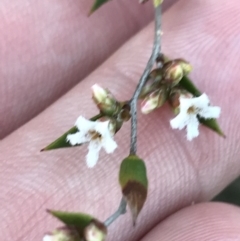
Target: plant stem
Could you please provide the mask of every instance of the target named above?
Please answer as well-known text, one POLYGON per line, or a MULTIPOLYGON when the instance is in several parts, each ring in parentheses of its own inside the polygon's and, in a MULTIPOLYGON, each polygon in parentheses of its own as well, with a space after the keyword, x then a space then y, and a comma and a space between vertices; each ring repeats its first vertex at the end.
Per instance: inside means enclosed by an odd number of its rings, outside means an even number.
POLYGON ((131 100, 131 138, 130 153, 131 155, 135 155, 137 150, 137 101, 142 89, 146 83, 147 79, 148 76, 161 50, 161 4, 159 4, 155 9, 155 35, 153 48, 151 56, 143 73, 138 84, 131 100))
POLYGON ((106 227, 110 226, 117 218, 123 214, 127 213, 126 212, 126 208, 127 204, 124 198, 122 197, 120 204, 116 212, 111 215, 104 223, 106 227))

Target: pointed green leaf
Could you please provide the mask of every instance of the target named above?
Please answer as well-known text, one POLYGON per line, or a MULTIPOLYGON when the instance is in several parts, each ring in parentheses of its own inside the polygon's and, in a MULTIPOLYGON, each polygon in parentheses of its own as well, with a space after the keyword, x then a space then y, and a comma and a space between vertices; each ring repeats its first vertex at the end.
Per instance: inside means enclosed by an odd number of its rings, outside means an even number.
MULTIPOLYGON (((73 147, 78 146, 80 145, 76 145, 74 146, 70 145, 70 143, 66 141, 66 138, 68 134, 73 134, 77 132, 79 132, 78 131, 77 127, 74 126, 53 142, 41 150, 42 151, 46 151, 60 148, 73 147)), ((103 116, 102 115, 101 113, 95 116, 90 119, 91 121, 95 121, 103 116)))
POLYGON ((61 221, 68 227, 74 227, 74 228, 78 233, 80 237, 84 237, 86 235, 90 235, 94 232, 98 234, 99 240, 104 240, 105 235, 106 237, 107 231, 106 226, 101 222, 89 215, 88 214, 80 213, 65 212, 52 210, 47 210, 48 212, 61 221))
POLYGON ((208 127, 217 133, 221 136, 225 138, 226 137, 225 135, 219 126, 216 120, 217 119, 207 119, 199 118, 200 123, 201 123, 206 126, 208 127))
MULTIPOLYGON (((192 94, 197 97, 201 95, 202 94, 193 83, 187 76, 184 76, 180 82, 179 85, 192 94)), ((225 137, 225 135, 218 124, 217 120, 215 119, 207 119, 199 118, 199 120, 202 124, 211 129, 220 135, 220 136, 225 137)))
POLYGON ((184 76, 181 80, 179 84, 182 87, 189 92, 195 96, 197 96, 197 97, 201 95, 202 94, 193 83, 187 76, 184 76))
POLYGON ((91 14, 99 8, 104 4, 108 2, 109 1, 111 0, 95 0, 95 1, 90 11, 89 16, 91 14))
POLYGON ((48 212, 61 221, 65 224, 71 226, 77 226, 83 229, 91 223, 94 219, 93 217, 87 214, 81 213, 77 213, 67 212, 52 210, 47 210, 48 212))
POLYGON ((135 225, 136 220, 146 200, 147 196, 148 182, 146 168, 145 164, 143 160, 134 155, 130 155, 130 156, 124 159, 121 164, 119 175, 119 181, 122 188, 122 191, 123 195, 127 202, 130 208, 132 214, 133 220, 133 224, 135 225))

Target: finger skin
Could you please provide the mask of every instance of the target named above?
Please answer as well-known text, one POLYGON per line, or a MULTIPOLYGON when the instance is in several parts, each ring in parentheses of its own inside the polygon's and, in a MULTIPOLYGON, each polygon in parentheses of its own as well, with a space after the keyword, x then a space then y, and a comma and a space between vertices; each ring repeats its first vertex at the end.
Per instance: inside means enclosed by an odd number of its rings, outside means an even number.
POLYGON ((201 203, 203 204, 194 205, 190 207, 185 208, 172 215, 165 220, 159 224, 144 237, 141 241, 153 241, 157 240, 166 241, 230 241, 240 241, 240 211, 239 207, 221 203, 201 203))
MULTIPOLYGON (((174 116, 167 106, 148 116, 139 115, 139 126, 138 155, 146 161, 149 180, 149 194, 144 208, 141 213, 135 229, 132 228, 132 222, 129 212, 109 228, 109 240, 137 240, 161 220, 178 210, 192 203, 210 199, 231 181, 240 174, 239 157, 239 130, 233 126, 240 126, 240 113, 237 101, 239 94, 238 82, 240 71, 235 65, 239 57, 236 53, 240 38, 238 31, 240 22, 240 6, 236 1, 224 2, 226 1, 205 0, 198 4, 193 0, 179 2, 165 13, 163 20, 166 24, 163 28, 165 35, 163 42, 164 52, 173 57, 184 57, 192 63, 195 69, 192 76, 197 85, 209 95, 213 104, 222 106, 222 116, 219 121, 228 138, 221 138, 206 128, 201 128, 199 138, 191 142, 187 142, 184 131, 171 131, 169 121, 174 116), (185 16, 177 19, 173 17, 181 13, 185 16), (231 18, 230 22, 224 21, 231 18)), ((0 220, 0 226, 4 226, 2 238, 14 237, 18 240, 39 240, 43 233, 61 224, 42 211, 47 208, 87 212, 104 221, 117 207, 122 194, 118 185, 118 171, 121 161, 129 152, 129 125, 126 124, 115 137, 119 147, 114 154, 106 156, 102 151, 99 163, 94 169, 87 169, 85 162, 87 147, 75 148, 39 153, 40 149, 71 127, 80 114, 90 117, 98 112, 91 99, 90 87, 97 82, 103 86, 108 88, 121 100, 130 98, 150 54, 152 46, 153 26, 152 24, 127 43, 97 70, 40 115, 1 142, 0 172, 0 183, 4 183, 0 195, 3 204, 0 208, 4 220, 0 220)))
MULTIPOLYGON (((134 8, 129 8, 128 0, 114 1, 107 4, 88 18, 89 10, 93 1, 85 0, 50 0, 37 1, 23 0, 22 2, 5 0, 0 2, 0 30, 2 37, 0 40, 0 104, 0 140, 8 134, 35 116, 67 91, 92 71, 100 64, 114 51, 130 37, 148 23, 153 17, 153 13, 151 4, 139 5, 137 0, 132 4, 134 8)), ((166 9, 177 0, 171 0, 165 2, 164 9, 166 9)))
POLYGON ((90 17, 87 16, 93 1, 85 0, 53 0, 35 1, 23 0, 22 2, 5 0, 0 2, 0 30, 2 37, 0 41, 1 56, 0 57, 0 101, 1 105, 0 110, 0 138, 2 138, 40 112, 77 83, 95 68, 126 40, 144 26, 152 17, 151 5, 140 6, 136 1, 133 9, 129 12, 127 5, 127 1, 115 1, 97 12, 90 17))

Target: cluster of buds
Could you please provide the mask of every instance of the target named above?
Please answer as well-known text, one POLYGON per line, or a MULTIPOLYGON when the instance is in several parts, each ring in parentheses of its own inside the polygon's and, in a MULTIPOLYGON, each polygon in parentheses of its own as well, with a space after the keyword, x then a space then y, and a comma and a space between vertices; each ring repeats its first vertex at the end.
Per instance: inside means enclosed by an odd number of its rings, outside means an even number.
MULTIPOLYGON (((143 114, 147 114, 160 107, 168 100, 173 96, 173 91, 175 94, 180 87, 177 86, 183 77, 189 74, 192 69, 191 65, 186 61, 182 59, 176 59, 172 60, 166 62, 160 67, 152 71, 149 76, 147 85, 143 89, 140 96, 143 100, 141 106, 141 110, 143 114)), ((176 99, 176 94, 174 98, 176 99)), ((175 103, 176 105, 176 100, 175 103)))
POLYGON ((182 129, 186 126, 187 134, 187 138, 189 141, 198 136, 199 132, 198 128, 200 119, 214 119, 220 117, 220 108, 210 106, 210 101, 206 94, 195 96, 181 86, 181 80, 191 72, 192 66, 188 62, 183 59, 170 60, 166 61, 162 55, 157 61, 159 66, 150 73, 147 84, 144 87, 140 95, 140 99, 143 99, 141 106, 141 110, 143 114, 147 114, 160 107, 166 102, 168 101, 177 116, 169 122, 173 129, 182 129))

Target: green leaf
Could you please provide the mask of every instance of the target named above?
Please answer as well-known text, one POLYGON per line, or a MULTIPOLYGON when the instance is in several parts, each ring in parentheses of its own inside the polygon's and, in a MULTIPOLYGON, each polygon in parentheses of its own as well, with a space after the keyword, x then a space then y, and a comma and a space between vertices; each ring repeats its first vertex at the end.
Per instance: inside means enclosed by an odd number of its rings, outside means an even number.
POLYGON ((201 95, 202 94, 193 83, 187 76, 184 76, 181 80, 179 84, 182 87, 189 92, 195 96, 197 96, 197 97, 201 95))
POLYGON ((94 12, 104 4, 110 1, 111 0, 95 0, 95 1, 90 11, 89 15, 90 15, 94 12))
MULTIPOLYGON (((78 213, 66 212, 51 210, 47 210, 48 212, 58 219, 63 222, 66 226, 65 231, 73 229, 79 236, 79 238, 84 238, 84 240, 93 240, 92 236, 94 232, 94 240, 97 240, 101 241, 105 240, 105 239, 107 232, 107 227, 101 222, 89 215, 84 213, 78 213)), ((71 239, 66 239, 69 240, 71 239)))
POLYGON ((72 226, 76 227, 77 231, 82 235, 84 230, 94 219, 93 217, 87 214, 81 213, 76 213, 66 212, 51 210, 47 210, 48 212, 61 221, 68 226, 72 226))
POLYGON ((130 208, 132 214, 133 220, 133 225, 135 225, 136 220, 146 200, 147 196, 148 182, 146 168, 144 161, 138 157, 134 155, 130 155, 130 156, 124 159, 121 164, 120 168, 119 177, 119 181, 122 188, 122 192, 125 199, 126 199, 127 203, 130 208))
POLYGON ((216 120, 217 119, 207 119, 199 118, 200 123, 201 123, 206 126, 208 127, 217 133, 221 136, 225 138, 226 137, 225 135, 219 126, 219 125, 216 120))
MULTIPOLYGON (((180 82, 179 85, 186 90, 192 94, 197 97, 201 95, 202 94, 193 83, 187 76, 184 76, 180 82)), ((225 137, 225 135, 221 129, 216 119, 207 119, 199 118, 199 120, 202 124, 211 129, 220 135, 220 136, 225 137)))
MULTIPOLYGON (((73 134, 77 132, 79 132, 78 131, 77 127, 74 126, 53 142, 41 150, 42 151, 46 151, 60 148, 75 147, 80 145, 77 145, 73 146, 68 142, 66 140, 66 138, 68 134, 73 134)), ((101 113, 95 116, 90 119, 91 121, 95 121, 103 116, 102 115, 101 113)))

